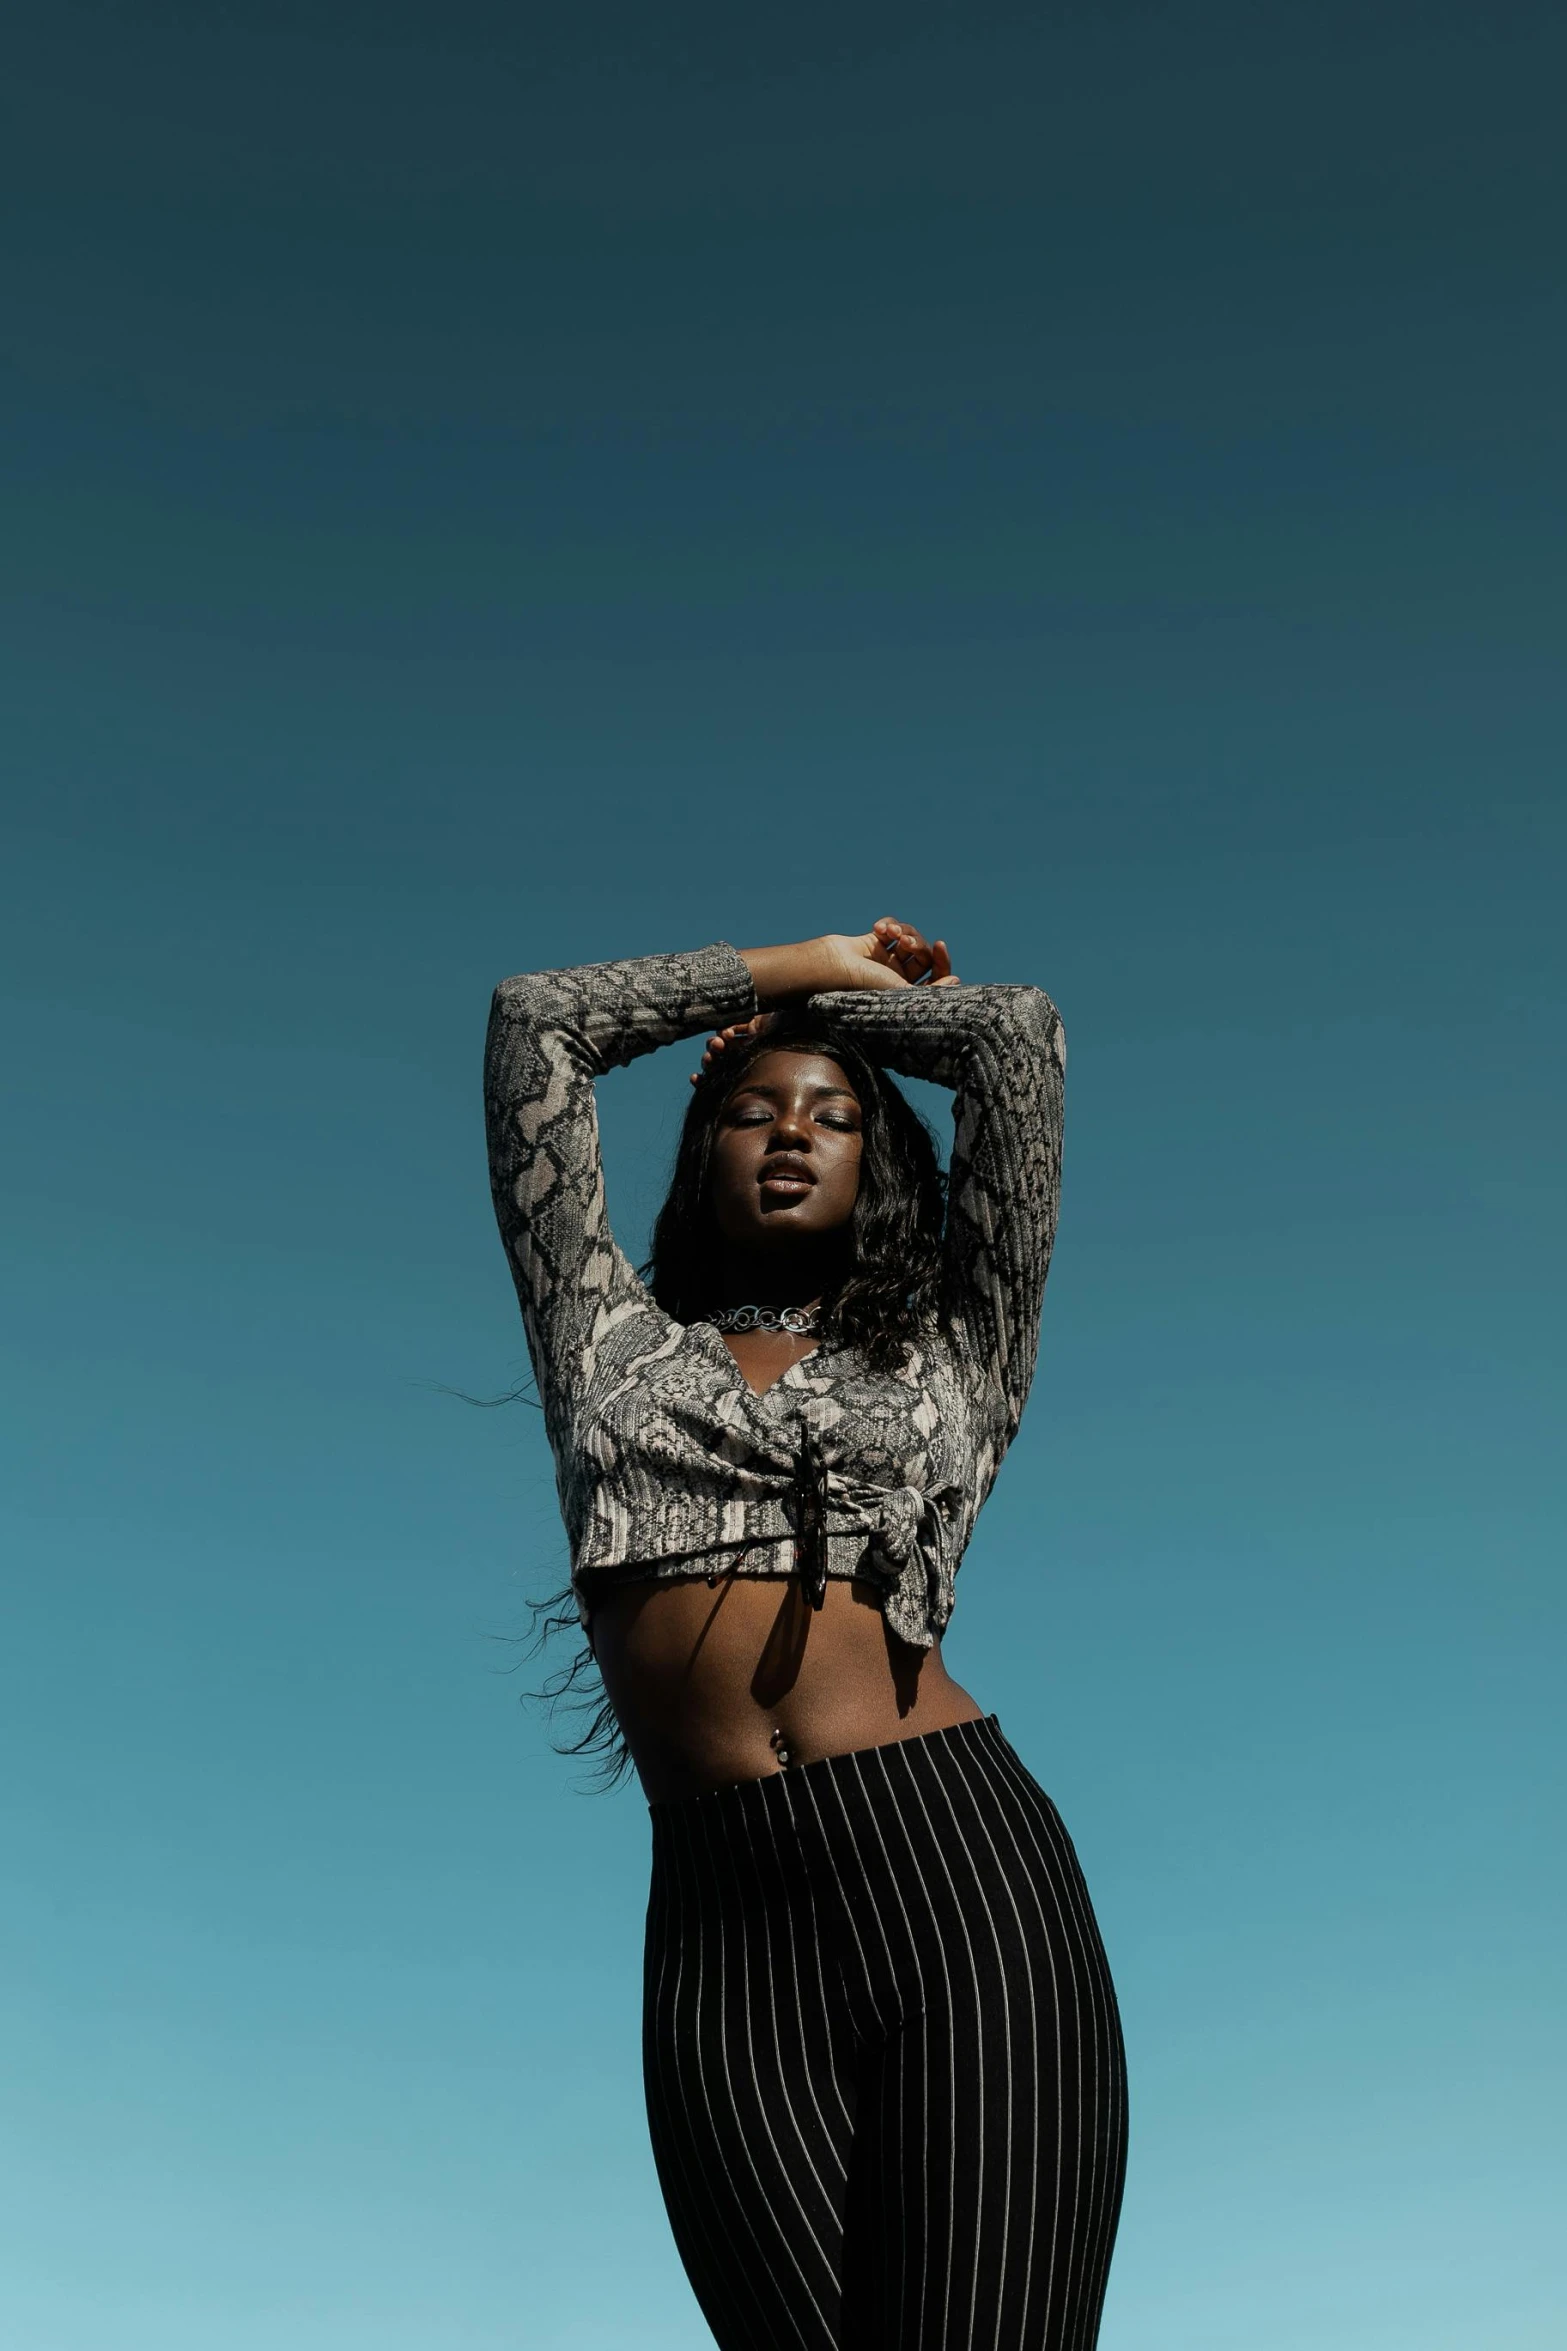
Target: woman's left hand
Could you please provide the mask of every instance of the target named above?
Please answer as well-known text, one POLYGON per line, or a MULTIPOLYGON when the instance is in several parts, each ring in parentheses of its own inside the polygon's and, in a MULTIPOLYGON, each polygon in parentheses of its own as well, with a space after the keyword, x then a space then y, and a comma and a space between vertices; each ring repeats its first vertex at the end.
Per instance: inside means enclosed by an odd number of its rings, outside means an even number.
POLYGON ((889 916, 879 920, 863 935, 829 935, 816 943, 829 975, 815 984, 819 988, 894 988, 926 982, 933 985, 958 984, 944 940, 929 943, 914 925, 889 916))
POLYGON ((928 942, 914 925, 891 917, 878 920, 864 942, 852 942, 858 947, 874 941, 871 953, 875 960, 887 963, 906 983, 958 984, 945 941, 928 942))

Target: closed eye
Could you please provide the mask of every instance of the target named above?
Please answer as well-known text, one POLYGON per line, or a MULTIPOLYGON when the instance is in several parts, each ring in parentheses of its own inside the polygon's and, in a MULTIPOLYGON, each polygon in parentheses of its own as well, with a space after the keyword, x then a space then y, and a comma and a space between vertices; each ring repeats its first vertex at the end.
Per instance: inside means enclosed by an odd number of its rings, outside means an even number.
MULTIPOLYGON (((759 1108, 730 1113, 729 1123, 735 1126, 755 1126, 771 1122, 774 1115, 771 1111, 759 1108)), ((859 1131, 858 1124, 853 1118, 817 1114, 816 1123, 840 1132, 854 1133, 859 1131)))

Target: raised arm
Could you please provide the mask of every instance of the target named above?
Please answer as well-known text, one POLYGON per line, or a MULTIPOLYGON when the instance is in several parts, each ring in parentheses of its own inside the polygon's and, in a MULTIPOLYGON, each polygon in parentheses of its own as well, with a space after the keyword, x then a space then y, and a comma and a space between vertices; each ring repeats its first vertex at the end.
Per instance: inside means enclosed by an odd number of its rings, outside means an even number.
POLYGON ((875 1060, 896 1074, 928 1080, 952 1089, 955 1098, 945 1240, 945 1280, 949 1306, 978 1370, 994 1382, 1008 1441, 1018 1425, 1033 1375, 1045 1282, 1057 1223, 1063 1122, 1064 1032, 1054 1005, 1042 989, 1021 985, 948 984, 818 993, 810 1002, 875 1060))
POLYGON ((754 1013, 757 1001, 747 967, 733 948, 721 942, 700 950, 522 975, 502 982, 493 997, 485 1053, 484 1090, 491 1187, 497 1219, 522 1309, 529 1349, 552 1438, 569 1414, 572 1395, 587 1375, 599 1336, 627 1313, 646 1309, 648 1294, 611 1234, 606 1207, 593 1081, 603 1073, 663 1044, 754 1013))
MULTIPOLYGON (((831 935, 788 947, 744 951, 766 1019, 770 1006, 806 998, 887 1069, 951 1087, 955 1096, 945 1249, 945 1287, 949 1308, 979 1376, 992 1385, 1003 1442, 1015 1433, 1032 1379, 1044 1286, 1055 1233, 1059 1196, 1065 1044, 1061 1021, 1048 995, 1029 986, 964 987, 953 973, 944 941, 929 944, 914 927, 888 916, 861 935, 831 935)), ((704 1067, 727 1048, 722 1034, 709 1041, 704 1067)))

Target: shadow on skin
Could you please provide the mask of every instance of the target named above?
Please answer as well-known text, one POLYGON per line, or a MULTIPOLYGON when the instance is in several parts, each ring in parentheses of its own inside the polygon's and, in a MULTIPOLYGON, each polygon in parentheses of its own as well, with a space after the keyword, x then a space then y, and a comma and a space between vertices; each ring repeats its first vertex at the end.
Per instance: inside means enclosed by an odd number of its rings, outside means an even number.
POLYGON ((920 1673, 930 1652, 905 1643, 898 1639, 883 1618, 883 1625, 890 1669, 900 1718, 913 1711, 917 1698, 920 1673))
MULTIPOLYGON (((795 1687, 803 1664, 813 1612, 797 1584, 788 1584, 750 1683, 750 1693, 760 1707, 771 1710, 795 1687)), ((929 1652, 899 1641, 883 1618, 882 1625, 899 1718, 905 1718, 913 1711, 917 1700, 920 1673, 929 1652)), ((880 1599, 874 1588, 851 1585, 856 1600, 880 1613, 880 1599)), ((710 1616, 702 1634, 704 1640, 714 1618, 710 1616)))
POLYGON ((788 1585, 763 1649, 750 1685, 752 1696, 763 1709, 771 1709, 795 1686, 805 1654, 811 1613, 796 1585, 788 1585))

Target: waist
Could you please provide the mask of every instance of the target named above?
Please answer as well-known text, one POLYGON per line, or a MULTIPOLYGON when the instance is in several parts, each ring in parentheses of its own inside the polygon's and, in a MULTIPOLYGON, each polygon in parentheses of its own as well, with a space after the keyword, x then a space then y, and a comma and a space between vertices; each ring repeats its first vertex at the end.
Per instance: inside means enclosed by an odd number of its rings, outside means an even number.
POLYGON ((979 1712, 973 1701, 948 1675, 937 1645, 910 1648, 889 1633, 881 1590, 869 1581, 835 1577, 814 1607, 794 1575, 753 1573, 617 1584, 595 1598, 590 1627, 595 1659, 649 1801, 664 1801, 788 1769, 821 1756, 939 1729, 979 1712))
POLYGON ((857 1748, 842 1749, 799 1766, 787 1787, 741 1780, 696 1795, 652 1802, 655 1838, 694 1830, 698 1836, 726 1814, 736 1819, 759 1810, 771 1819, 781 1837, 798 1844, 809 1825, 823 1826, 820 1806, 799 1803, 802 1787, 819 1792, 857 1782, 863 1787, 870 1776, 866 1767, 874 1756, 889 1764, 896 1761, 918 1772, 927 1766, 951 1780, 971 1778, 1002 1753, 1015 1765, 1019 1762, 1003 1733, 998 1715, 977 1710, 954 1723, 857 1748), (906 1751, 896 1759, 886 1751, 895 1747, 906 1751))

